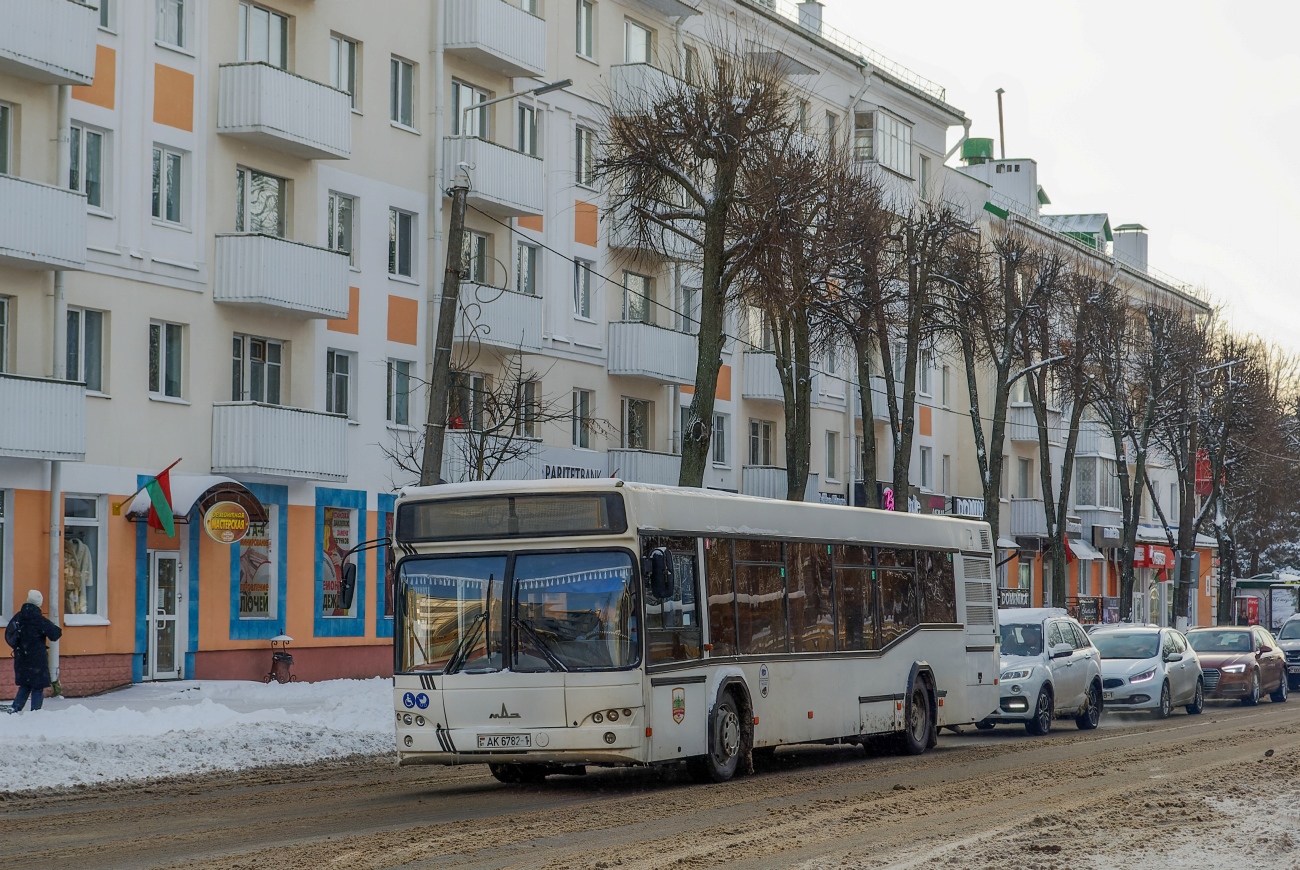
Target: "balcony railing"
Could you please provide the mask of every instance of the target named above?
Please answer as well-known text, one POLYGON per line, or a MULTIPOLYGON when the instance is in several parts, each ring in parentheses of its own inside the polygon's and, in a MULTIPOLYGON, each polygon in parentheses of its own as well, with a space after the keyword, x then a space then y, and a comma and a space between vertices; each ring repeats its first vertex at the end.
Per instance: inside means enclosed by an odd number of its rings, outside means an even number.
MULTIPOLYGON (((877 376, 872 376, 870 380, 870 395, 874 420, 889 421, 888 400, 884 378, 877 376)), ((854 411, 855 419, 861 421, 861 401, 855 385, 850 391, 854 411)))
POLYGON ((1029 405, 1014 404, 1008 408, 1008 438, 1014 442, 1038 443, 1038 433, 1037 422, 1033 407, 1029 405))
POLYGON ((347 418, 341 415, 251 402, 216 403, 213 407, 212 442, 212 472, 222 474, 246 474, 279 477, 342 481, 348 477, 347 418))
MULTIPOLYGON (((697 256, 698 246, 686 238, 666 228, 655 226, 649 228, 649 238, 643 238, 629 214, 627 206, 616 210, 612 219, 609 223, 608 242, 611 247, 639 251, 653 251, 674 260, 690 260, 697 256)), ((682 222, 682 229, 693 233, 694 222, 682 222)))
POLYGON ((631 63, 611 66, 610 71, 610 93, 611 109, 615 114, 627 116, 640 116, 652 112, 655 106, 673 94, 680 84, 672 75, 647 63, 631 63))
POLYGON ((445 0, 445 33, 444 44, 446 52, 509 77, 529 77, 542 75, 546 69, 546 23, 541 19, 501 0, 445 0))
POLYGON ((676 485, 679 480, 681 456, 644 450, 619 448, 608 450, 608 468, 610 475, 626 481, 668 485, 676 485))
MULTIPOLYGON (((476 137, 448 137, 444 139, 443 158, 444 177, 449 185, 456 178, 458 164, 465 163, 470 183, 468 201, 487 212, 505 217, 539 215, 544 212, 543 162, 538 158, 476 137)), ((499 3, 503 0, 490 0, 499 3)))
POLYGON ((1108 458, 1115 458, 1113 438, 1109 429, 1104 422, 1093 420, 1086 420, 1080 423, 1080 428, 1076 451, 1076 456, 1100 456, 1108 458))
POLYGON ((96 66, 98 11, 90 6, 69 0, 7 0, 0 4, 0 73, 17 76, 47 84, 72 85, 89 85, 93 80, 96 66))
POLYGON ((462 430, 454 430, 446 433, 441 474, 444 480, 453 483, 485 479, 502 480, 520 480, 541 479, 543 469, 540 442, 521 438, 508 439, 462 430))
POLYGON ((694 336, 673 330, 638 322, 614 322, 609 324, 609 343, 607 369, 610 375, 642 377, 663 384, 689 385, 695 382, 697 351, 697 342, 694 336))
POLYGON ((62 270, 83 268, 85 264, 87 215, 85 196, 65 189, 6 175, 0 175, 0 264, 23 268, 62 270))
POLYGON ((1075 509, 1083 527, 1086 540, 1091 540, 1091 528, 1096 527, 1108 527, 1123 528, 1123 514, 1121 508, 1097 507, 1075 509))
POLYGON ((741 494, 776 499, 785 499, 788 491, 787 474, 786 469, 773 466, 766 466, 742 465, 741 486, 741 494))
POLYGON ((263 234, 219 234, 216 238, 216 265, 213 297, 215 302, 247 305, 308 318, 343 318, 349 315, 349 264, 347 255, 321 248, 263 234))
POLYGON ((220 66, 219 98, 217 133, 267 146, 306 159, 334 159, 350 157, 352 118, 350 96, 344 92, 261 62, 224 64, 220 66))
POLYGON ((539 352, 542 347, 542 298, 483 285, 468 284, 462 285, 459 315, 454 338, 459 342, 477 342, 482 345, 528 352, 539 352))
POLYGON ((743 354, 742 397, 748 400, 762 400, 784 402, 784 393, 777 370, 775 353, 748 351, 743 354))
POLYGON ((1013 498, 1010 503, 1010 531, 1013 536, 1036 536, 1041 537, 1047 534, 1045 513, 1042 499, 1034 498, 1013 498))
POLYGON ((0 374, 0 428, 0 457, 46 460, 84 461, 86 435, 85 406, 85 388, 83 384, 49 379, 0 374))

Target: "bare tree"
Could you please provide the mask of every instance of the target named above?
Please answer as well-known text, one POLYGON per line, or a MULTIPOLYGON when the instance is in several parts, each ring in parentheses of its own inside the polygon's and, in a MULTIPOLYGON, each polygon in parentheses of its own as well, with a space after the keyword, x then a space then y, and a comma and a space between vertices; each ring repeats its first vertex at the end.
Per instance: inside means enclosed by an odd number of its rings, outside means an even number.
POLYGON ((702 275, 696 370, 689 424, 684 429, 679 484, 700 487, 708 462, 716 388, 724 339, 726 306, 733 281, 759 246, 744 230, 741 209, 747 194, 764 183, 761 169, 769 164, 769 156, 789 143, 795 127, 792 97, 775 54, 751 51, 742 39, 724 37, 701 43, 699 62, 693 67, 611 95, 611 109, 597 172, 605 184, 609 207, 646 248, 668 254, 675 236, 693 249, 702 275))

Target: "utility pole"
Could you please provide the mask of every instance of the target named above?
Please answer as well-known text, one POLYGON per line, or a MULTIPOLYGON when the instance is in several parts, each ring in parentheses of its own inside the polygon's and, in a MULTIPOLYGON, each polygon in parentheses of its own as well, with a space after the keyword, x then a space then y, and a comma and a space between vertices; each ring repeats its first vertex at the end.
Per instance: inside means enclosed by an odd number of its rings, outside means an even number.
POLYGON ((1000 159, 1006 160, 1005 141, 1005 135, 1003 115, 1003 105, 1002 96, 1005 90, 999 87, 996 91, 998 106, 1000 159))

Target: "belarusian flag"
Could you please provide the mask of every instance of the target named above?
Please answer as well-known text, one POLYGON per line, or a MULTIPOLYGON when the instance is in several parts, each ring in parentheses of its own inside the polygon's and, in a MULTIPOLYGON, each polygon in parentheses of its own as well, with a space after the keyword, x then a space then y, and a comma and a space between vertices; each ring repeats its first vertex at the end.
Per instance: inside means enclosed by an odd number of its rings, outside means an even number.
POLYGON ((159 531, 165 531, 169 537, 175 537, 174 516, 171 502, 170 479, 170 469, 166 469, 144 486, 151 500, 151 505, 148 517, 148 526, 159 531))

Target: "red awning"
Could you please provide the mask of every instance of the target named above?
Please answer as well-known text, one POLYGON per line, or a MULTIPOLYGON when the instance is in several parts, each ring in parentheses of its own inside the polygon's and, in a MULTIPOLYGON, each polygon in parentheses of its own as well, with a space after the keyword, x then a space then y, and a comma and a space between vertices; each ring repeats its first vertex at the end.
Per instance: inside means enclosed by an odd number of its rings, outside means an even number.
POLYGON ((1169 569, 1173 567, 1175 561, 1173 551, 1167 546, 1146 544, 1135 547, 1133 563, 1135 567, 1141 567, 1161 569, 1169 569))

